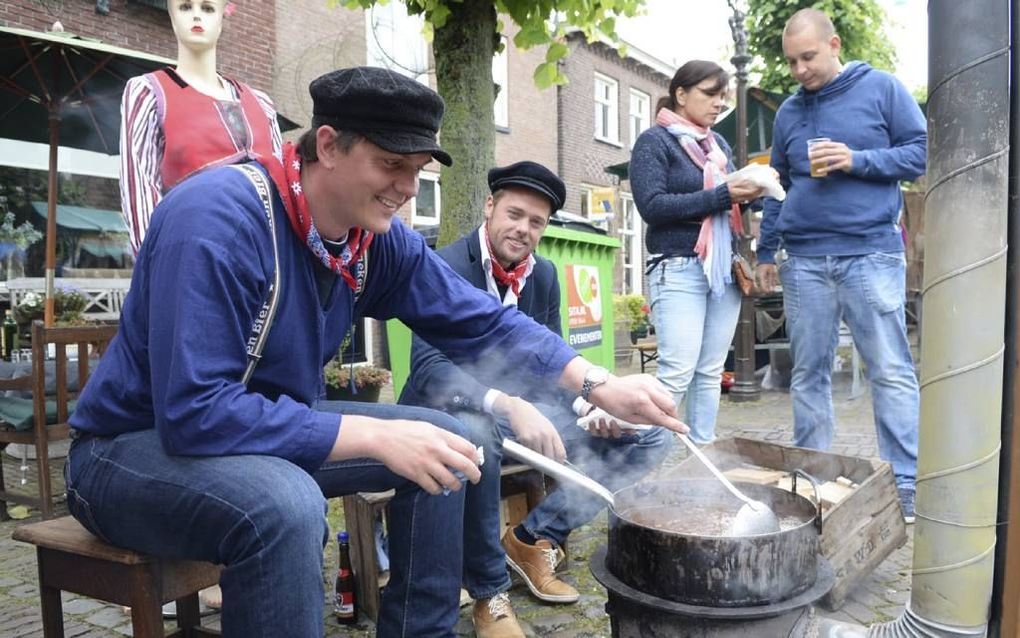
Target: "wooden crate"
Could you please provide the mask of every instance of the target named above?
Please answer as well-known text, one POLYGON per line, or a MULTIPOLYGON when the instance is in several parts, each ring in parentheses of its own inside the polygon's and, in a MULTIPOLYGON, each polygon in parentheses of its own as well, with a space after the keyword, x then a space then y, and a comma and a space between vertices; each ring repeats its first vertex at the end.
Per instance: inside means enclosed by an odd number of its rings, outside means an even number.
MULTIPOLYGON (((857 485, 850 494, 823 512, 823 531, 821 539, 821 551, 835 571, 836 580, 832 589, 820 602, 825 609, 834 610, 841 608, 853 588, 891 553, 907 541, 906 528, 899 505, 894 475, 889 463, 742 438, 719 439, 701 449, 724 471, 749 466, 786 471, 801 469, 823 482, 845 477, 857 485)), ((695 457, 689 457, 668 474, 669 478, 694 477, 711 477, 708 471, 695 457)))

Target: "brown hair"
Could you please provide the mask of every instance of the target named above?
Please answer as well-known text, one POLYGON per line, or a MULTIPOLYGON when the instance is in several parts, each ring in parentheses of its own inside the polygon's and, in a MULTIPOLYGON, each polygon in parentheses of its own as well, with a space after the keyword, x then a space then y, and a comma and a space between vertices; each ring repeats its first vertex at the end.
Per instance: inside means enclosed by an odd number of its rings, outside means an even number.
POLYGON ((714 62, 701 60, 691 60, 678 69, 670 82, 668 95, 660 98, 656 106, 656 112, 663 108, 673 110, 677 109, 676 92, 680 87, 687 91, 707 79, 716 78, 716 83, 708 92, 712 94, 725 90, 729 83, 729 75, 721 66, 714 62))
MULTIPOLYGON (((298 155, 307 163, 312 163, 318 161, 316 145, 317 144, 316 135, 318 127, 313 125, 313 127, 305 131, 300 137, 296 144, 298 155)), ((335 143, 340 150, 345 154, 349 152, 353 146, 364 139, 364 136, 356 132, 343 130, 341 131, 335 131, 335 143)))

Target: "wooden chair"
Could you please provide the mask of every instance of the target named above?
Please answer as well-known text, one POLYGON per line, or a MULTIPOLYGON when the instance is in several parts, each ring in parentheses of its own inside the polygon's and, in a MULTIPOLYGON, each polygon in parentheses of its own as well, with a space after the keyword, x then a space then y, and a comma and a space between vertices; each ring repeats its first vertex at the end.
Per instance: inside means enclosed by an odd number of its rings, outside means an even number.
POLYGON ((169 636, 185 638, 220 636, 219 632, 200 626, 198 590, 218 584, 221 567, 206 562, 161 559, 106 544, 91 534, 70 516, 19 526, 14 532, 13 539, 36 545, 39 577, 39 593, 42 612, 44 638, 60 638, 64 637, 61 591, 68 591, 131 608, 132 634, 135 638, 159 638, 164 636, 162 604, 176 600, 178 630, 169 636))
POLYGON ((69 438, 68 418, 73 409, 73 397, 78 394, 68 388, 68 345, 77 345, 77 389, 83 388, 90 372, 90 359, 100 357, 116 333, 117 327, 113 325, 46 328, 40 320, 32 325, 32 363, 30 375, 8 380, 0 380, 0 390, 31 391, 31 399, 16 397, 0 397, 0 403, 14 411, 23 409, 32 416, 16 423, 0 420, 0 451, 12 443, 34 446, 38 473, 38 498, 8 491, 4 482, 2 463, 0 463, 0 520, 8 519, 6 505, 8 501, 40 508, 44 519, 53 517, 53 509, 49 454, 49 443, 69 438), (46 362, 50 344, 55 348, 55 382, 53 394, 48 397, 46 389, 46 362))

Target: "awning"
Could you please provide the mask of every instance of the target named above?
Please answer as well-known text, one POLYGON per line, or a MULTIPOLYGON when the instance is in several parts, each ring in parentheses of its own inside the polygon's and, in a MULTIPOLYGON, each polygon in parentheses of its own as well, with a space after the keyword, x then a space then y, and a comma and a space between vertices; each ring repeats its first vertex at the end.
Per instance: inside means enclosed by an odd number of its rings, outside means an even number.
MULTIPOLYGON (((68 230, 101 233, 127 233, 128 230, 120 212, 117 211, 57 204, 57 225, 68 230)), ((44 220, 47 216, 47 203, 35 201, 31 204, 34 209, 44 220)))
POLYGON ((77 245, 79 250, 87 252, 96 257, 111 257, 118 260, 127 255, 134 253, 126 236, 121 239, 107 238, 84 238, 79 241, 77 245))

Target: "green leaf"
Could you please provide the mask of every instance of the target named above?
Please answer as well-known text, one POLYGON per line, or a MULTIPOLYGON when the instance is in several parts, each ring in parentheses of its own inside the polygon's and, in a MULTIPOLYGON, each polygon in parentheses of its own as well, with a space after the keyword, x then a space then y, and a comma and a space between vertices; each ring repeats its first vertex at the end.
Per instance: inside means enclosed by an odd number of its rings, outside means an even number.
POLYGON ((546 62, 550 63, 554 63, 568 55, 569 51, 567 45, 561 42, 555 42, 549 46, 546 55, 546 62))
POLYGON ((534 75, 534 79, 535 83, 540 89, 544 89, 554 85, 559 74, 557 64, 553 62, 546 62, 539 65, 536 69, 534 75))

